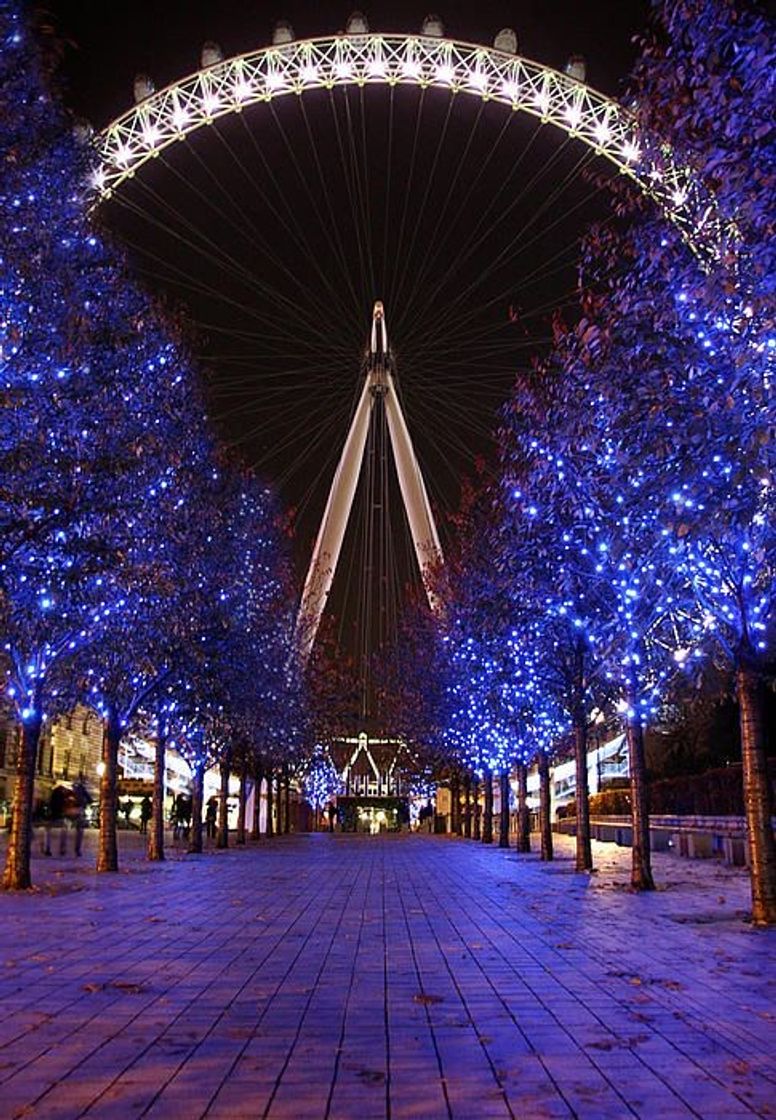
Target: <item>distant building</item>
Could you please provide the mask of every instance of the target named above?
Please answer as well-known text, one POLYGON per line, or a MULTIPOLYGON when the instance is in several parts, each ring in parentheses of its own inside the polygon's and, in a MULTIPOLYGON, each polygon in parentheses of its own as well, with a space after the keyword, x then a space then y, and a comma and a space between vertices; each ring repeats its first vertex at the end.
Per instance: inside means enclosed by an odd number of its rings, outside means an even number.
POLYGON ((409 820, 408 793, 402 770, 402 760, 405 750, 404 743, 399 739, 372 737, 363 732, 357 736, 335 740, 330 749, 331 758, 341 780, 344 792, 337 797, 338 814, 343 828, 349 831, 375 832, 398 829, 409 820))
MULTIPOLYGON (((79 704, 71 713, 45 722, 41 734, 36 771, 35 800, 47 800, 54 785, 58 783, 70 784, 80 777, 94 793, 99 787, 104 727, 102 719, 97 713, 79 704)), ((154 744, 140 735, 130 735, 122 742, 119 753, 119 797, 139 798, 150 792, 153 775, 154 744)), ((9 708, 0 708, 0 828, 6 823, 12 800, 16 777, 16 762, 20 741, 20 728, 9 708)), ((165 789, 169 796, 188 791, 191 784, 190 770, 184 759, 173 750, 166 752, 165 789)))
MULTIPOLYGON (((627 747, 624 733, 620 733, 603 743, 588 750, 587 761, 589 794, 593 795, 630 776, 627 747)), ((574 801, 576 793, 576 763, 572 757, 550 766, 551 819, 556 820, 557 811, 574 801)), ((528 776, 528 799, 531 810, 539 810, 539 780, 538 769, 534 766, 528 776)))
MULTIPOLYGON (((59 782, 70 783, 79 778, 83 779, 89 788, 96 789, 99 783, 98 768, 102 755, 103 724, 99 716, 88 708, 79 705, 68 715, 45 721, 41 734, 36 770, 35 800, 47 800, 54 785, 59 782)), ((9 708, 1 708, 0 713, 0 825, 5 823, 14 791, 16 776, 16 763, 20 742, 21 730, 9 708)))

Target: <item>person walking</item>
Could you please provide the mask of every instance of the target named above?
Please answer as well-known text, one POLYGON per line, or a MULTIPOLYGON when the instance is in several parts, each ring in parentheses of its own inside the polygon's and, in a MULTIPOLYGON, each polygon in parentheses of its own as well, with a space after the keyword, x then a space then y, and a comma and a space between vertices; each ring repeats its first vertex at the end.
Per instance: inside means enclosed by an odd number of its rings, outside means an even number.
POLYGON ((208 802, 205 816, 206 830, 206 835, 208 839, 215 839, 216 835, 218 806, 216 797, 211 797, 208 802))
POLYGON ((72 808, 73 816, 73 825, 75 832, 75 856, 79 858, 82 854, 83 837, 86 821, 86 812, 88 805, 92 803, 92 798, 81 776, 73 785, 73 796, 74 804, 72 808))
POLYGON ((178 841, 183 833, 183 815, 182 810, 183 794, 180 793, 175 796, 171 812, 171 821, 173 832, 173 841, 178 841))
POLYGON ((65 811, 66 799, 69 792, 63 785, 57 783, 52 790, 49 801, 49 825, 46 840, 45 855, 52 855, 50 843, 51 831, 56 828, 59 832, 59 855, 66 855, 65 811))
POLYGON ((182 798, 181 813, 181 820, 184 839, 189 840, 190 832, 192 813, 192 800, 191 796, 186 796, 182 798))
POLYGON ((425 810, 425 831, 430 834, 433 833, 434 819, 434 807, 429 798, 425 810))
POLYGON ((51 834, 50 803, 49 799, 43 798, 36 801, 33 814, 33 827, 42 829, 39 839, 41 854, 51 856, 51 850, 50 846, 51 834))
POLYGON ((141 834, 146 834, 148 829, 148 823, 152 815, 152 802, 150 797, 146 795, 141 802, 140 809, 140 830, 141 834))

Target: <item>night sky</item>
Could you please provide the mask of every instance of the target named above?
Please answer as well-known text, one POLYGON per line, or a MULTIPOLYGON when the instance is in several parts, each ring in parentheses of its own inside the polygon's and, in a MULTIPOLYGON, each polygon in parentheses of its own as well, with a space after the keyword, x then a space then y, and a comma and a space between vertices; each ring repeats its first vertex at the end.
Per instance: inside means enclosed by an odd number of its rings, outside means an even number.
MULTIPOLYGON (((372 302, 384 299, 405 410, 445 542, 462 475, 490 448, 494 418, 516 371, 546 346, 552 309, 574 299, 576 244, 588 222, 605 219, 611 210, 597 173, 607 170, 584 147, 522 115, 443 91, 375 88, 322 91, 257 106, 192 135, 150 164, 102 210, 102 218, 128 245, 138 272, 156 292, 184 307, 195 325, 211 414, 223 438, 279 488, 283 502, 296 511, 299 572, 304 570, 357 392, 372 302)), ((158 88, 197 69, 202 42, 215 39, 229 56, 269 44, 276 19, 290 20, 298 39, 342 30, 350 10, 303 2, 273 7, 255 2, 183 0, 113 4, 48 0, 59 33, 70 43, 64 66, 65 98, 98 129, 131 106, 134 74, 147 71, 158 88)), ((516 28, 520 53, 562 69, 570 53, 586 56, 589 84, 617 98, 636 52, 632 39, 646 24, 647 4, 630 0, 582 4, 556 2, 480 3, 439 11, 449 37, 489 44, 504 25, 516 28)), ((390 468, 386 473, 388 521, 379 529, 383 610, 392 611, 413 566, 390 468)), ((333 601, 347 641, 355 624, 364 545, 356 526, 368 520, 368 504, 362 492, 333 601)), ((372 31, 417 31, 426 10, 407 4, 371 6, 366 12, 372 31)))

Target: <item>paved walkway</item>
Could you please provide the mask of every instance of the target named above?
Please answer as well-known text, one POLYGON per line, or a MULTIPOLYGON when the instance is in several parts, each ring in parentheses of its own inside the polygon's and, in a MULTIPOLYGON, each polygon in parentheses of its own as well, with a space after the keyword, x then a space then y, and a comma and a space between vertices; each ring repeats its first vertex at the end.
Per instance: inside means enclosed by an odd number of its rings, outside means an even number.
POLYGON ((31 896, 0 895, 0 1116, 42 1120, 94 1118, 333 1120, 485 1120, 578 1117, 594 1120, 637 1116, 655 1120, 776 1116, 776 1009, 773 998, 775 933, 755 931, 741 919, 748 902, 746 877, 734 869, 658 855, 655 866, 664 889, 645 897, 626 890, 629 852, 597 843, 598 873, 589 878, 574 874, 568 841, 559 841, 562 858, 552 865, 461 840, 421 836, 375 838, 322 835, 280 838, 256 847, 148 865, 128 851, 119 875, 96 876, 88 860, 36 860, 36 875, 47 884, 31 896))

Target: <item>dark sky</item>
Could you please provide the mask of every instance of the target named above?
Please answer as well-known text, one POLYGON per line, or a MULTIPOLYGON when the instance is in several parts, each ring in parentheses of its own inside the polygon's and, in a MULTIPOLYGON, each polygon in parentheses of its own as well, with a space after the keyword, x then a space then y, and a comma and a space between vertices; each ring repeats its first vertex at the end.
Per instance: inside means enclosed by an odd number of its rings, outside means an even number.
MULTIPOLYGON (((249 0, 141 0, 131 3, 100 0, 47 0, 45 7, 55 15, 61 30, 75 45, 68 66, 73 102, 100 127, 129 106, 132 79, 137 71, 151 72, 159 87, 194 70, 202 41, 215 38, 228 54, 239 53, 268 44, 274 23, 281 18, 291 21, 298 38, 332 34, 343 28, 351 7, 310 2, 291 2, 279 5, 249 0)), ((642 0, 523 0, 519 3, 486 1, 436 8, 450 37, 487 44, 502 26, 515 27, 521 54, 560 68, 571 53, 583 53, 588 61, 588 78, 593 87, 616 96, 633 59, 632 37, 643 28, 649 5, 642 0)), ((373 31, 417 31, 426 10, 422 5, 400 2, 363 8, 373 31)))
MULTIPOLYGON (((193 135, 152 162, 101 213, 129 246, 139 272, 157 291, 183 305, 196 325, 211 411, 223 438, 278 486, 284 502, 296 510, 300 573, 305 567, 360 380, 360 364, 373 299, 385 299, 404 407, 445 541, 448 513, 456 507, 460 478, 488 448, 496 410, 507 395, 515 371, 546 345, 552 308, 569 301, 576 282, 575 247, 587 223, 607 218, 609 203, 593 176, 604 169, 583 147, 527 117, 442 91, 318 91, 261 105, 193 135)), ((158 88, 197 69, 202 42, 215 39, 229 56, 267 45, 276 19, 290 20, 299 39, 341 31, 351 10, 295 1, 279 7, 249 0, 137 0, 133 4, 47 0, 60 32, 71 44, 65 63, 65 95, 72 108, 99 128, 130 107, 134 74, 149 72, 158 88)), ((648 6, 639 0, 484 2, 440 10, 449 37, 489 44, 504 25, 516 27, 520 54, 562 69, 570 53, 586 55, 589 84, 617 98, 636 52, 631 38, 644 28, 648 6)), ((379 534, 381 612, 413 570, 391 469, 383 472, 388 501, 376 494, 373 503, 394 510, 379 534)), ((336 602, 345 637, 357 624, 364 542, 354 530, 346 541, 336 602)), ((417 31, 426 9, 401 3, 371 7, 366 11, 372 31, 417 31)), ((369 522, 367 497, 360 493, 358 522, 369 522)))

